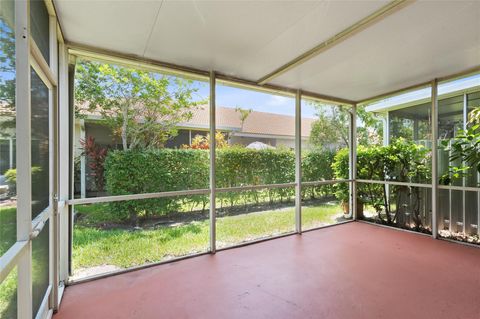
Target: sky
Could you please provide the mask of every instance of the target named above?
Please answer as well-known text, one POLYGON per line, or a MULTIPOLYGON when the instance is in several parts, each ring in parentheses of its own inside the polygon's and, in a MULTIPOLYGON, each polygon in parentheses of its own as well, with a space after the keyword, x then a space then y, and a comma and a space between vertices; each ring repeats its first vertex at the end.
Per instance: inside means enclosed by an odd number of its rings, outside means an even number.
MULTIPOLYGON (((250 90, 237 88, 224 85, 217 85, 216 94, 216 105, 218 106, 236 108, 234 107, 239 107, 256 111, 295 116, 295 103, 294 98, 271 94, 250 90)), ((208 98, 209 94, 209 87, 207 83, 198 82, 198 95, 199 99, 208 98)), ((302 117, 306 117, 315 118, 315 111, 313 107, 303 102, 302 113, 302 117)))

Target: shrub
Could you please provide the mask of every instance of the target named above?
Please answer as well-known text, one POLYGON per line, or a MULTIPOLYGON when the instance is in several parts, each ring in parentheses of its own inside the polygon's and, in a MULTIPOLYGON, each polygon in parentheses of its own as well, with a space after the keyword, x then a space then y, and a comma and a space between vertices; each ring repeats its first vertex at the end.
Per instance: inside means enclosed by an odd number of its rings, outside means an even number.
MULTIPOLYGON (((302 159, 302 181, 315 181, 330 180, 334 179, 334 172, 332 166, 336 151, 327 149, 315 149, 307 152, 302 159)), ((334 194, 334 185, 320 185, 308 187, 302 189, 302 198, 307 198, 314 199, 320 196, 326 196, 334 194)))
POLYGON ((97 191, 101 192, 104 191, 104 163, 108 152, 107 148, 99 146, 95 141, 95 137, 89 136, 84 140, 80 140, 80 143, 83 149, 82 154, 88 158, 88 165, 91 171, 90 175, 93 177, 95 185, 97 191))
MULTIPOLYGON (((133 150, 109 152, 105 164, 106 188, 110 195, 117 195, 147 193, 208 188, 209 181, 209 167, 208 152, 201 150, 181 150, 160 149, 156 150, 145 150, 141 151, 133 150)), ((132 223, 136 223, 138 218, 165 214, 176 211, 182 203, 174 198, 154 198, 156 199, 135 200, 123 202, 115 202, 110 205, 120 220, 128 220, 132 223)), ((208 200, 208 195, 195 195, 188 198, 196 204, 202 204, 204 209, 208 200)))
MULTIPOLYGON (((287 149, 276 149, 254 150, 237 146, 218 150, 216 157, 216 186, 220 188, 250 185, 280 184, 294 182, 295 178, 295 154, 291 151, 287 149)), ((236 192, 218 193, 222 208, 226 203, 232 207, 239 201, 246 203, 258 203, 262 201, 267 201, 272 202, 275 200, 283 201, 291 197, 294 192, 293 188, 283 188, 279 189, 272 189, 261 192, 261 191, 236 192)))
MULTIPOLYGON (((365 147, 359 146, 357 150, 357 179, 419 183, 428 183, 431 175, 430 153, 423 146, 399 139, 390 145, 381 147, 365 147)), ((415 224, 420 228, 421 224, 419 215, 420 189, 404 186, 397 186, 390 188, 393 192, 390 202, 396 201, 395 210, 391 210, 386 185, 365 183, 357 183, 357 195, 361 203, 372 206, 378 214, 379 219, 389 224, 395 222, 399 212, 404 207, 403 202, 406 198, 411 198, 411 202, 416 203, 417 207, 411 207, 415 224)), ((332 166, 338 179, 347 179, 349 175, 349 161, 348 150, 344 149, 339 151, 336 155, 332 166)), ((348 200, 348 186, 339 184, 336 193, 341 200, 348 200)))
MULTIPOLYGON (((106 190, 112 195, 120 195, 198 189, 205 189, 209 187, 209 154, 208 150, 184 149, 158 149, 138 151, 133 150, 109 152, 105 164, 106 190)), ((276 149, 254 150, 237 146, 218 149, 216 153, 216 188, 225 188, 250 185, 261 185, 290 183, 295 181, 295 153, 288 149, 276 149)), ((174 198, 162 198, 110 203, 112 214, 120 220, 136 223, 138 218, 146 218, 175 212, 186 207, 205 209, 208 202, 208 195, 192 195, 181 200, 174 198)), ((294 187, 232 192, 218 192, 217 197, 220 203, 220 208, 233 207, 238 203, 249 204, 258 204, 263 202, 288 201, 294 197, 294 187)), ((331 164, 334 152, 316 150, 305 154, 302 166, 304 170, 305 181, 333 179, 331 164)), ((311 187, 309 195, 312 199, 321 194, 332 193, 332 189, 311 187)))
MULTIPOLYGON (((12 196, 16 194, 17 171, 16 167, 13 169, 8 169, 5 173, 4 175, 7 183, 8 183, 9 187, 9 192, 12 196)), ((42 178, 46 178, 43 176, 41 167, 36 166, 32 166, 31 168, 32 180, 32 185, 39 185, 41 182, 42 178)), ((34 189, 34 193, 39 191, 34 189)))

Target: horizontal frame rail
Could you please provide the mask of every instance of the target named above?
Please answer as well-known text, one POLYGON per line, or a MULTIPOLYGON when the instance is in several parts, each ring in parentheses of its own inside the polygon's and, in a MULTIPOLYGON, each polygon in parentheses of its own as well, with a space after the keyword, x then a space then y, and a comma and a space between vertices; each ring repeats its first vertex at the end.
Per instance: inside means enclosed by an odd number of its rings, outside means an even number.
POLYGON ((10 247, 0 258, 0 284, 7 277, 15 265, 17 264, 18 260, 24 252, 28 244, 28 241, 18 241, 10 247))
POLYGON ((71 199, 66 201, 66 205, 72 205, 89 204, 109 202, 114 202, 132 200, 146 199, 159 198, 180 196, 191 195, 205 195, 210 193, 210 189, 198 189, 196 190, 174 191, 160 192, 139 194, 119 195, 108 196, 88 198, 76 199, 71 199))
POLYGON ((237 187, 221 188, 216 188, 216 192, 219 193, 226 192, 245 191, 261 189, 269 189, 282 188, 286 188, 295 187, 297 184, 293 182, 292 183, 274 184, 264 184, 260 185, 242 186, 237 187))
MULTIPOLYGON (((72 199, 64 201, 66 205, 75 205, 88 204, 112 202, 158 198, 195 195, 208 195, 212 191, 209 189, 193 189, 195 190, 172 191, 138 194, 118 195, 86 198, 72 199)), ((254 190, 261 189, 265 189, 286 188, 295 187, 297 183, 291 182, 293 183, 267 184, 243 186, 222 188, 216 188, 217 193, 233 192, 254 190)), ((344 182, 350 182, 353 180, 329 180, 326 181, 302 182, 302 185, 308 186, 313 185, 332 184, 344 182)))
POLYGON ((480 192, 480 187, 474 187, 462 186, 444 185, 438 185, 438 189, 451 190, 465 191, 480 192))
POLYGON ((331 180, 317 181, 313 181, 301 182, 301 185, 304 186, 310 186, 325 185, 329 185, 341 183, 347 183, 352 182, 355 180, 347 179, 341 179, 339 180, 331 180))
POLYGON ((413 183, 405 182, 387 181, 371 180, 357 179, 356 182, 359 183, 381 184, 391 185, 402 186, 412 187, 427 188, 432 188, 432 184, 413 183))

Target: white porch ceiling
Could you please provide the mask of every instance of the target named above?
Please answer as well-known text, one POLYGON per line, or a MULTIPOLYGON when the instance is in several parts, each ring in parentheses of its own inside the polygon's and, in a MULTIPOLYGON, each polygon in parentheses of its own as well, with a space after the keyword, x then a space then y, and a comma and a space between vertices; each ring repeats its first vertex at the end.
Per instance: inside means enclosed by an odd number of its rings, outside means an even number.
MULTIPOLYGON (((249 80, 256 81, 311 48, 324 41, 385 5, 388 1, 158 1, 89 1, 53 0, 66 39, 70 42, 150 59, 206 70, 212 69, 225 74, 249 80)), ((301 89, 351 100, 358 100, 464 70, 480 65, 480 1, 431 1, 411 4, 303 64, 273 79, 270 83, 301 89)))

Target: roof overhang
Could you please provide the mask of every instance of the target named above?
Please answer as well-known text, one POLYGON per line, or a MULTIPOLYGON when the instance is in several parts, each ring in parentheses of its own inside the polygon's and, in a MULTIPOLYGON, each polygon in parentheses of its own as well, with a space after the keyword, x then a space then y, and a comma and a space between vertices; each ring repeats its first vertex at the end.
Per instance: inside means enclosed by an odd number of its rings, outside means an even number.
MULTIPOLYGON (((386 112, 420 104, 430 101, 431 94, 431 90, 429 87, 420 89, 392 97, 370 105, 366 107, 366 111, 371 112, 386 112)), ((478 75, 451 82, 441 83, 438 86, 438 98, 441 99, 463 94, 468 94, 474 92, 480 91, 480 75, 478 75)))
POLYGON ((220 74, 219 78, 255 88, 262 88, 292 94, 299 89, 319 98, 347 103, 362 102, 385 93, 426 83, 436 78, 444 78, 453 74, 478 70, 480 63, 480 1, 335 1, 331 0, 314 2, 294 1, 271 2, 255 1, 115 1, 77 1, 53 0, 66 41, 76 48, 89 48, 89 50, 77 50, 76 54, 88 52, 104 53, 106 57, 119 56, 128 60, 204 77, 208 77, 208 70, 214 70, 220 74))

